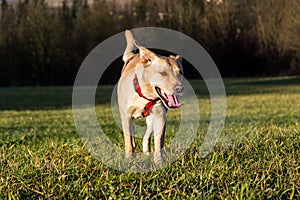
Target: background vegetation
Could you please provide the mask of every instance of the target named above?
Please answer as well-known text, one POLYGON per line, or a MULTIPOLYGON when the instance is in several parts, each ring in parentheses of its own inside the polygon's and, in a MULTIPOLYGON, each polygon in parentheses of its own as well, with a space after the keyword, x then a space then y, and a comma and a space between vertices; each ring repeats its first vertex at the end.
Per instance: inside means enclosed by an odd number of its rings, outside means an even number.
POLYGON ((45 85, 72 85, 79 66, 89 51, 103 40, 126 29, 145 26, 156 26, 174 29, 182 32, 192 37, 205 47, 217 64, 223 76, 245 76, 286 75, 299 73, 300 47, 300 2, 296 0, 266 0, 262 1, 256 0, 224 0, 221 4, 219 0, 137 0, 120 6, 118 1, 109 1, 95 0, 93 5, 89 4, 84 0, 73 0, 71 4, 63 3, 58 7, 53 7, 41 0, 25 0, 12 4, 5 0, 1 0, 0 31, 0 86, 45 85))

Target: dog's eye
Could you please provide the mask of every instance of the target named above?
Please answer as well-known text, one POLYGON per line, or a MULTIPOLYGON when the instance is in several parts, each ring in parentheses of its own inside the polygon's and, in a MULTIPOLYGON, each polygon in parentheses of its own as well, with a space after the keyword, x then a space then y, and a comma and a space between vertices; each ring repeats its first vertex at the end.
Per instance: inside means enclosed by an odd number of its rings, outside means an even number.
POLYGON ((182 72, 180 69, 179 74, 183 75, 183 70, 182 72))
POLYGON ((159 73, 163 76, 166 76, 167 74, 167 72, 165 71, 159 73))

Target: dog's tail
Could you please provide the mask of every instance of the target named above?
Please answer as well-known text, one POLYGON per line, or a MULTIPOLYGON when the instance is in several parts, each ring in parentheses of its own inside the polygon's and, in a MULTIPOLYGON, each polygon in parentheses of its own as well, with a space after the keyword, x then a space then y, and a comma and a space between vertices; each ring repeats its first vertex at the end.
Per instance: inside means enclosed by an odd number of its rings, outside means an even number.
POLYGON ((123 57, 123 61, 126 62, 129 58, 133 56, 135 54, 132 51, 136 49, 136 42, 132 34, 129 30, 126 30, 125 33, 126 40, 127 44, 123 57))

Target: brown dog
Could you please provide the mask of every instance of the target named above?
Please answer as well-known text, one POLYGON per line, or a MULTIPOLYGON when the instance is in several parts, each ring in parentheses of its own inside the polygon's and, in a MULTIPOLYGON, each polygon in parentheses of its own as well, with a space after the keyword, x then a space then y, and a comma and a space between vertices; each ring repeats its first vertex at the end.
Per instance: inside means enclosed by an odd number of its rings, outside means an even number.
POLYGON ((154 134, 154 148, 155 146, 154 159, 155 163, 161 163, 163 158, 164 137, 166 125, 166 113, 168 109, 174 109, 180 107, 181 105, 176 95, 182 95, 183 91, 182 78, 183 78, 182 59, 179 55, 166 57, 157 55, 145 47, 137 45, 130 31, 125 31, 127 46, 123 56, 124 65, 118 87, 118 102, 125 142, 125 152, 129 155, 132 153, 135 147, 133 127, 133 118, 137 118, 146 117, 147 128, 143 140, 143 153, 150 153, 150 143, 151 135, 154 134), (135 54, 132 52, 136 46, 139 50, 139 53, 135 54))

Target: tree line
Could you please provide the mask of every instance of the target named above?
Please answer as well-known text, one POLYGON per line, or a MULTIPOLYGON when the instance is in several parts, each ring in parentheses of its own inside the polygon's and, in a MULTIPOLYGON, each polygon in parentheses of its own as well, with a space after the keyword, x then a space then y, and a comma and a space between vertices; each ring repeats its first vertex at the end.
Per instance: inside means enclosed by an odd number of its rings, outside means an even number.
POLYGON ((87 54, 99 43, 109 37, 126 29, 148 26, 153 26, 169 28, 185 33, 200 43, 211 55, 223 76, 270 76, 287 75, 300 73, 300 13, 300 2, 296 0, 191 0, 139 0, 129 1, 124 5, 120 6, 117 1, 94 0, 94 4, 88 4, 86 0, 73 0, 71 4, 62 1, 61 6, 53 7, 43 0, 25 0, 11 3, 6 0, 1 0, 0 31, 0 86, 49 85, 72 85, 80 65, 87 54))

